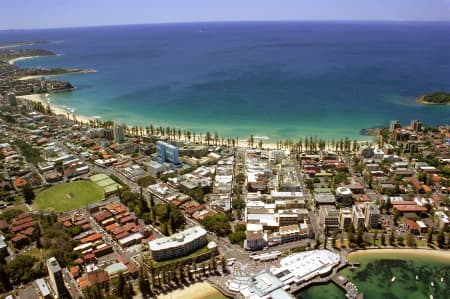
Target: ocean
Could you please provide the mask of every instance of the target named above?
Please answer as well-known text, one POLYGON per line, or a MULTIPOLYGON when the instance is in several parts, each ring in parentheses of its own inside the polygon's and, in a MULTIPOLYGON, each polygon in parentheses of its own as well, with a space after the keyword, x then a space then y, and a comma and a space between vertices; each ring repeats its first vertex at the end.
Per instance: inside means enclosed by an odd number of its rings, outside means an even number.
POLYGON ((450 91, 450 23, 370 22, 227 22, 217 23, 159 24, 36 30, 18 30, 0 31, 0 44, 19 41, 50 41, 46 44, 31 46, 52 50, 60 55, 36 58, 17 62, 20 66, 64 67, 97 69, 96 73, 62 76, 77 87, 76 91, 51 95, 52 103, 72 108, 80 115, 95 116, 136 125, 174 126, 200 133, 217 131, 220 136, 245 138, 252 134, 273 143, 279 139, 313 136, 330 140, 346 137, 363 140, 369 137, 360 135, 361 129, 388 125, 390 120, 397 119, 406 125, 413 118, 432 125, 450 123, 450 106, 424 106, 415 102, 418 97, 431 91, 450 91))

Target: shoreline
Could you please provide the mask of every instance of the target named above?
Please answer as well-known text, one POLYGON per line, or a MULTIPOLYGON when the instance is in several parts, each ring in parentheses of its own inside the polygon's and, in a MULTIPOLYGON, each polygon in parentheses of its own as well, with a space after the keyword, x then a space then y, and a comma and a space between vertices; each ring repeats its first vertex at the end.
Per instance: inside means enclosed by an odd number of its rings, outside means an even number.
POLYGON ((66 75, 81 74, 95 73, 98 71, 93 69, 89 69, 75 70, 67 69, 67 72, 63 73, 59 73, 43 75, 31 75, 17 78, 16 80, 21 80, 19 81, 26 80, 35 79, 39 79, 43 77, 46 78, 64 76, 66 75))
POLYGON ((42 94, 35 94, 18 96, 19 99, 23 99, 35 102, 39 102, 43 104, 45 106, 50 105, 50 107, 56 115, 62 114, 66 116, 68 115, 73 117, 69 117, 69 119, 73 120, 74 116, 76 120, 89 123, 91 121, 95 119, 95 118, 82 115, 79 115, 72 111, 63 107, 56 105, 53 103, 48 101, 48 99, 45 94, 40 93, 42 94))
POLYGON ((204 282, 199 282, 191 285, 182 289, 177 289, 170 292, 166 294, 158 295, 157 298, 160 299, 183 299, 187 298, 191 299, 196 299, 221 298, 226 298, 226 296, 224 295, 215 288, 208 283, 203 281, 204 282))
POLYGON ((373 256, 374 258, 379 259, 383 257, 395 256, 401 254, 402 256, 419 257, 423 258, 426 257, 433 259, 445 260, 450 262, 450 250, 441 250, 421 248, 414 249, 412 248, 385 248, 381 249, 375 248, 369 248, 371 249, 358 250, 350 252, 347 256, 347 261, 361 257, 373 256))
MULTIPOLYGON (((49 102, 46 94, 35 94, 18 96, 18 98, 22 98, 30 101, 41 102, 45 106, 49 105, 55 114, 62 114, 66 116, 69 115, 69 119, 74 120, 74 117, 77 121, 81 121, 85 123, 88 123, 97 119, 105 121, 106 120, 112 121, 116 123, 122 123, 112 119, 105 119, 101 116, 91 116, 81 115, 66 108, 60 106, 56 104, 51 101, 49 102)), ((263 144, 262 149, 270 149, 272 150, 277 149, 277 139, 269 139, 265 136, 254 136, 254 150, 259 148, 257 145, 259 140, 263 140, 263 144)), ((248 148, 248 143, 247 138, 243 137, 238 139, 238 141, 235 147, 248 148)), ((373 139, 368 139, 364 140, 358 140, 357 143, 360 144, 364 144, 367 142, 373 142, 373 139)), ((201 144, 207 144, 206 137, 203 132, 203 138, 201 144)), ((327 145, 325 150, 333 151, 335 150, 327 145)), ((124 124, 130 128, 134 125, 126 122, 124 124)), ((176 140, 184 141, 184 138, 179 139, 177 137, 176 140)), ((200 142, 192 142, 192 144, 197 144, 200 142)), ((209 145, 213 145, 212 140, 209 145)))
POLYGON ((24 57, 19 57, 8 60, 7 62, 11 65, 16 64, 14 63, 18 61, 25 60, 39 57, 43 57, 41 56, 22 56, 24 57))

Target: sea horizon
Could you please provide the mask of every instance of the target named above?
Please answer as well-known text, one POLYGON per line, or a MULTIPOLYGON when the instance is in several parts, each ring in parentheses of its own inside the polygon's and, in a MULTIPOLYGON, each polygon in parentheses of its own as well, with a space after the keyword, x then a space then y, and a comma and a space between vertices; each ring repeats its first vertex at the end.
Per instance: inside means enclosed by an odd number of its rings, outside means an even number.
POLYGON ((3 31, 26 31, 49 30, 83 29, 98 28, 137 26, 169 25, 179 25, 202 24, 215 24, 244 23, 341 23, 356 24, 360 23, 362 24, 367 23, 380 24, 384 23, 389 24, 431 24, 450 24, 450 21, 446 20, 394 20, 396 19, 388 20, 379 20, 375 19, 371 20, 362 19, 358 20, 346 19, 311 19, 299 20, 295 19, 289 20, 290 19, 282 20, 266 20, 261 19, 257 20, 222 20, 188 21, 176 21, 140 23, 108 24, 99 24, 74 26, 60 27, 24 28, 18 28, 0 29, 0 33, 3 31))
POLYGON ((96 69, 97 73, 60 76, 59 79, 68 80, 78 88, 72 92, 49 95, 53 104, 75 110, 76 114, 135 125, 169 126, 204 134, 218 132, 221 137, 246 139, 250 134, 263 137, 270 143, 283 139, 315 136, 328 140, 344 138, 367 140, 372 138, 360 134, 361 129, 387 126, 391 119, 399 119, 405 126, 412 119, 419 119, 431 125, 448 123, 450 112, 449 106, 427 106, 416 103, 416 99, 427 92, 450 90, 450 83, 441 79, 450 77, 450 42, 443 37, 450 27, 450 22, 348 21, 237 21, 233 22, 160 23, 11 31, 0 31, 0 43, 44 40, 50 43, 31 46, 53 51, 59 55, 17 61, 18 66, 62 67, 96 69))

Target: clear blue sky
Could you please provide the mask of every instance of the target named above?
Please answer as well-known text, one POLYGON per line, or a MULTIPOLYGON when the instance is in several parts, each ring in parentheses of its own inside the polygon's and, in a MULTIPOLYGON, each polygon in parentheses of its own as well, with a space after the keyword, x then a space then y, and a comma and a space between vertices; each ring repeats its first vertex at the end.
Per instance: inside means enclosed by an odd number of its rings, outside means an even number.
POLYGON ((122 24, 137 24, 167 22, 189 22, 251 20, 373 20, 414 21, 450 21, 450 0, 0 0, 0 29, 13 29, 67 27, 122 24))

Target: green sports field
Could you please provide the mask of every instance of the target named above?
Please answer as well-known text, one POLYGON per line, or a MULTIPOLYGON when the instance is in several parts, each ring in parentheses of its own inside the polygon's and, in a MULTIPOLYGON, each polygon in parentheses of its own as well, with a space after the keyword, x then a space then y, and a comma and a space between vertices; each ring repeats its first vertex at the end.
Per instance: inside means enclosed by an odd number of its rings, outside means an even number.
POLYGON ((74 182, 60 184, 44 190, 38 194, 34 203, 40 210, 43 210, 61 212, 83 207, 91 203, 102 200, 104 197, 104 193, 102 189, 92 182, 88 181, 76 181, 74 182))

